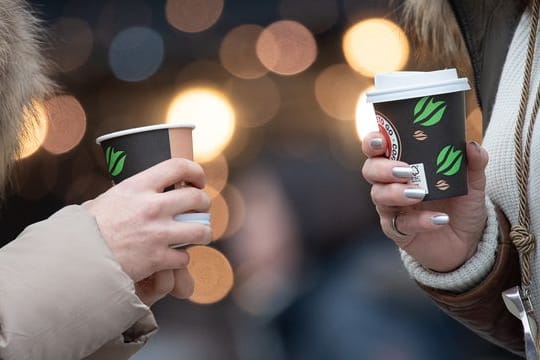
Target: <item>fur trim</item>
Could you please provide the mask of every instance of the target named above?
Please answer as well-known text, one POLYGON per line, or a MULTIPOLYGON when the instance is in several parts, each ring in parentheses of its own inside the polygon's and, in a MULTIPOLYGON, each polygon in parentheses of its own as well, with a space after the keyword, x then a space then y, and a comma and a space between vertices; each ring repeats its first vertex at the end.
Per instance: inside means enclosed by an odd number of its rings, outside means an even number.
POLYGON ((468 52, 453 12, 447 0, 405 0, 403 4, 403 12, 404 26, 411 37, 417 58, 416 60, 425 66, 436 68, 455 67, 470 79, 472 79, 472 68, 468 52))
POLYGON ((22 0, 0 0, 0 84, 0 136, 0 199, 3 195, 5 187, 8 182, 9 174, 19 153, 21 141, 28 135, 34 122, 28 120, 34 112, 34 104, 45 97, 54 87, 47 75, 47 65, 41 53, 40 48, 44 35, 40 27, 40 22, 22 0))

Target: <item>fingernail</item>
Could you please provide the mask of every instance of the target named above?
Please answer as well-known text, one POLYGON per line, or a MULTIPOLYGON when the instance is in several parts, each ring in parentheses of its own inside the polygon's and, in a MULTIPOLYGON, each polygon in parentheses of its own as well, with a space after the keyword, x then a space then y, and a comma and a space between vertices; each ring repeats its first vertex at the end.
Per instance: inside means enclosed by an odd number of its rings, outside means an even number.
POLYGON ((370 141, 370 145, 372 148, 377 150, 382 148, 383 144, 383 142, 382 138, 375 138, 370 141))
POLYGON ((426 194, 424 189, 418 188, 410 188, 404 190, 404 196, 411 199, 422 199, 424 198, 426 194))
POLYGON ((475 141, 471 141, 470 143, 474 146, 476 151, 481 152, 481 148, 480 144, 475 141))
POLYGON ((438 225, 444 225, 449 223, 449 216, 445 214, 441 214, 439 215, 433 215, 431 219, 433 224, 438 225))
POLYGON ((412 168, 408 167, 395 167, 393 168, 392 169, 392 173, 394 177, 403 178, 411 178, 412 176, 412 168))

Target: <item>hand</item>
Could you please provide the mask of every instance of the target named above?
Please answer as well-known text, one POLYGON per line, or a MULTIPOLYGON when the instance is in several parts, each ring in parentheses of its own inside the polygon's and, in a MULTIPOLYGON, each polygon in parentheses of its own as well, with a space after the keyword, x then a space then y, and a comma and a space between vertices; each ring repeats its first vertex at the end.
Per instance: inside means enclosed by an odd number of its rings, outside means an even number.
POLYGON ((174 216, 188 211, 207 212, 210 205, 209 197, 202 189, 205 185, 205 177, 202 168, 194 162, 178 158, 174 158, 156 165, 119 183, 93 200, 82 204, 95 218, 102 235, 122 268, 136 283, 162 270, 185 269, 189 260, 187 253, 183 250, 171 249, 171 245, 180 243, 197 244, 208 244, 211 239, 211 227, 202 224, 174 221, 174 216), (188 183, 193 186, 162 192, 165 188, 180 182, 188 183))
POLYGON ((459 267, 475 254, 487 220, 487 213, 485 203, 485 168, 488 162, 488 154, 479 144, 472 142, 467 144, 468 174, 468 195, 441 200, 422 202, 423 195, 418 193, 418 187, 408 183, 411 175, 406 172, 410 168, 407 163, 390 160, 384 157, 386 145, 384 138, 377 131, 366 135, 362 145, 363 151, 368 158, 365 162, 362 171, 364 178, 372 184, 371 197, 376 206, 383 232, 398 245, 425 267, 438 272, 449 272, 459 267), (397 233, 392 227, 392 218, 397 215, 394 226, 403 234, 397 233))
POLYGON ((148 277, 134 284, 137 295, 143 303, 150 307, 156 302, 164 297, 171 292, 175 285, 175 278, 172 270, 164 270, 155 273, 148 277))

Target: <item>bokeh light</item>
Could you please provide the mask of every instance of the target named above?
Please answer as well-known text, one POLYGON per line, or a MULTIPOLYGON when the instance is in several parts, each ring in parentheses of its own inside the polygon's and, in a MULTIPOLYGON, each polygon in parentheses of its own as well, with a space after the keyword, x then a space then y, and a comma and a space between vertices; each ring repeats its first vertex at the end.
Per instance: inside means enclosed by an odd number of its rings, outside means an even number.
POLYGON ((327 31, 337 22, 339 14, 338 4, 336 0, 281 0, 279 10, 281 17, 297 21, 303 24, 312 31, 317 34, 327 31))
POLYGON ((367 79, 359 75, 346 64, 335 64, 322 71, 317 78, 315 84, 315 95, 320 106, 328 115, 340 120, 353 120, 355 117, 355 112, 358 96, 369 84, 367 79))
POLYGON ((117 78, 125 81, 134 82, 145 80, 155 73, 159 68, 162 62, 164 53, 164 45, 161 35, 157 32, 149 28, 136 26, 126 29, 116 35, 111 44, 109 51, 109 64, 113 72, 117 78))
POLYGON ((82 106, 75 97, 64 95, 62 96, 57 96, 45 102, 44 106, 46 110, 48 119, 48 131, 43 143, 43 148, 53 154, 60 154, 65 153, 71 150, 81 142, 86 130, 86 115, 82 106))
POLYGON ((236 117, 238 125, 249 128, 262 126, 274 117, 279 112, 281 101, 281 96, 278 88, 274 81, 268 77, 258 78, 260 79, 249 80, 245 80, 233 78, 228 81, 224 87, 235 107, 236 117))
POLYGON ((226 257, 219 251, 211 247, 205 246, 192 246, 187 249, 190 259, 187 268, 194 282, 194 289, 193 293, 189 298, 190 301, 200 304, 210 304, 215 303, 223 299, 231 290, 234 284, 234 275, 232 267, 226 257))
POLYGON ((217 190, 212 188, 211 186, 207 186, 205 190, 209 195, 212 200, 211 210, 210 208, 212 231, 212 240, 217 240, 221 238, 225 233, 227 229, 229 221, 229 209, 227 204, 224 198, 217 190))
POLYGON ((293 75, 301 72, 305 70, 315 61, 317 54, 317 46, 312 33, 304 26, 296 21, 286 20, 281 20, 274 23, 265 28, 259 37, 256 44, 256 52, 259 59, 264 66, 271 71, 281 75, 293 75))
POLYGON ((229 210, 229 221, 227 229, 224 235, 225 237, 229 237, 235 235, 240 229, 244 223, 246 218, 246 206, 244 198, 240 190, 234 185, 228 184, 222 193, 225 200, 228 206, 229 210))
POLYGON ((172 26, 181 31, 191 33, 200 32, 206 30, 216 23, 220 16, 223 10, 224 4, 224 0, 167 0, 165 7, 165 13, 167 20, 172 26))
POLYGON ((36 103, 33 112, 27 112, 23 115, 28 118, 26 122, 32 125, 28 132, 24 136, 19 157, 19 159, 27 158, 36 152, 40 148, 44 141, 48 130, 48 121, 45 108, 42 103, 36 103))
POLYGON ((94 42, 92 30, 86 21, 78 18, 61 18, 51 26, 49 30, 51 38, 54 43, 53 48, 54 48, 53 55, 55 62, 58 66, 59 70, 63 72, 69 72, 74 70, 86 63, 92 51, 94 42))
POLYGON ((200 164, 203 168, 206 175, 207 181, 207 185, 214 190, 210 195, 215 196, 224 189, 227 184, 229 171, 229 166, 227 160, 224 155, 219 155, 211 161, 200 164))
POLYGON ((372 103, 368 103, 366 100, 367 96, 366 97, 367 92, 372 91, 374 87, 371 87, 359 95, 356 107, 356 131, 359 139, 362 141, 365 136, 369 133, 375 131, 379 131, 375 114, 375 111, 372 103))
POLYGON ((214 89, 208 88, 191 88, 182 92, 175 97, 170 104, 167 114, 167 123, 187 123, 195 125, 194 135, 194 156, 196 161, 205 162, 212 160, 216 157, 223 151, 230 141, 233 135, 235 127, 235 114, 233 109, 227 98, 220 92, 214 89))
POLYGON ((379 18, 373 18, 358 23, 347 30, 343 38, 342 46, 346 60, 351 67, 363 75, 371 77, 378 72, 386 72, 400 70, 406 65, 409 55, 409 42, 403 30, 396 24, 390 20, 379 18))
POLYGON ((249 24, 236 27, 229 32, 222 41, 219 53, 221 63, 230 73, 240 78, 247 79, 254 79, 264 76, 268 71, 259 60, 256 53, 256 43, 258 38, 263 30, 261 26, 249 24))

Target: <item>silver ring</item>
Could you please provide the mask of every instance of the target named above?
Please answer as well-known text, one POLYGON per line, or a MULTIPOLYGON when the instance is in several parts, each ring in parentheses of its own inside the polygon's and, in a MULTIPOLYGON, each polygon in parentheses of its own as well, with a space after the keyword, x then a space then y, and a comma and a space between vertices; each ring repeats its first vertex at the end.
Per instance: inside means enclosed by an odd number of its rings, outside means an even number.
POLYGON ((397 227, 396 221, 399 214, 396 214, 392 217, 391 222, 391 227, 394 233, 398 234, 398 235, 406 237, 410 235, 408 234, 406 234, 400 231, 397 227))

